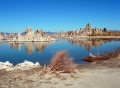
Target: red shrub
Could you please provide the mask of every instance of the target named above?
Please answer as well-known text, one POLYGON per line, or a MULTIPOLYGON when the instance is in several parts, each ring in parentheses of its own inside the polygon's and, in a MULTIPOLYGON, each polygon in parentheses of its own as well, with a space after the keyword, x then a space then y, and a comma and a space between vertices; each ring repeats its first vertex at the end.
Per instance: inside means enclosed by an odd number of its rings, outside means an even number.
POLYGON ((56 53, 51 60, 51 62, 50 66, 49 66, 51 70, 58 71, 62 71, 66 73, 70 73, 74 71, 75 67, 75 65, 73 63, 73 58, 72 58, 68 56, 68 52, 65 50, 61 50, 63 51, 56 52, 56 53))

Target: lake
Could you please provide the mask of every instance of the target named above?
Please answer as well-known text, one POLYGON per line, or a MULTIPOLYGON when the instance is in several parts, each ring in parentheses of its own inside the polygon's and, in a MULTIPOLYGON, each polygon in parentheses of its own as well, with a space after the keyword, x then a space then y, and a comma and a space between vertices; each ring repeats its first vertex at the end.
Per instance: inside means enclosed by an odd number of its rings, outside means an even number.
POLYGON ((55 53, 56 51, 63 50, 68 50, 69 56, 74 58, 74 62, 77 64, 87 63, 85 61, 81 60, 83 58, 90 55, 88 54, 90 53, 94 54, 92 55, 102 54, 106 52, 110 52, 115 50, 119 48, 120 48, 120 39, 67 39, 61 38, 63 39, 57 39, 57 41, 45 42, 21 42, 17 43, 13 42, 6 42, 2 40, 0 40, 0 62, 11 61, 9 62, 14 64, 12 65, 15 65, 24 61, 25 60, 31 61, 34 62, 38 62, 42 65, 45 64, 49 64, 50 60, 55 53))

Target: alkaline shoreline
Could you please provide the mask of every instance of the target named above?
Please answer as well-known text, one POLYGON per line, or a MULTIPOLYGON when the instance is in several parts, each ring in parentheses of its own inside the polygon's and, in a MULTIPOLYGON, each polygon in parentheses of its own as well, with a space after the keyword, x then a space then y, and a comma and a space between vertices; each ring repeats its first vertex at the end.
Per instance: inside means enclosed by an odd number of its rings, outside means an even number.
POLYGON ((107 88, 119 88, 120 84, 120 80, 119 82, 120 76, 120 54, 120 48, 113 52, 104 53, 106 54, 102 55, 103 57, 107 55, 108 56, 112 58, 100 60, 96 60, 86 64, 78 64, 77 67, 79 74, 77 74, 73 75, 73 74, 68 76, 67 74, 62 76, 61 78, 54 77, 50 76, 49 75, 43 78, 40 78, 39 75, 40 71, 42 70, 43 66, 32 68, 24 70, 15 70, 7 71, 3 69, 0 70, 0 87, 3 88, 16 88, 16 86, 19 88, 24 88, 22 87, 29 88, 64 88, 98 88, 102 88, 100 87, 107 88))
POLYGON ((107 39, 112 38, 120 38, 120 36, 77 36, 73 37, 64 37, 67 38, 79 38, 77 39, 82 38, 86 38, 84 39, 90 38, 88 39, 92 38, 90 39, 95 38, 106 38, 104 39, 109 38, 107 39))
MULTIPOLYGON (((110 52, 105 52, 104 54, 100 54, 95 56, 96 55, 91 55, 81 59, 85 61, 89 63, 77 64, 78 65, 84 65, 82 64, 86 65, 90 63, 97 63, 95 64, 100 63, 106 61, 106 60, 109 61, 113 59, 113 61, 116 57, 116 60, 119 56, 120 58, 120 48, 117 49, 117 50, 110 52)), ((22 70, 22 68, 23 66, 24 68, 24 64, 25 65, 29 65, 28 66, 28 68, 27 67, 27 66, 26 67, 26 68, 27 69, 32 68, 40 66, 43 66, 39 64, 39 62, 34 63, 30 61, 24 60, 24 62, 16 64, 15 66, 11 63, 8 61, 4 62, 0 62, 1 68, 0 69, 7 69, 7 67, 10 68, 8 71, 10 70, 14 70, 17 69, 14 67, 16 67, 22 70), (6 65, 6 67, 4 68, 1 67, 3 66, 6 65), (11 68, 15 68, 15 69, 11 69, 11 68), (21 69, 20 67, 21 66, 21 69)), ((25 69, 23 68, 24 69, 25 71, 25 69)))

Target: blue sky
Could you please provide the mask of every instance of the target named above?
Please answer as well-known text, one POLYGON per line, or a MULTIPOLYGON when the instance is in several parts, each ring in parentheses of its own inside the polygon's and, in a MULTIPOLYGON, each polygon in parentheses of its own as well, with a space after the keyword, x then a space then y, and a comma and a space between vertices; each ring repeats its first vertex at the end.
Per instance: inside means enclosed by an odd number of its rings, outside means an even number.
POLYGON ((104 28, 105 27, 110 30, 120 30, 120 0, 0 0, 0 31, 9 32, 24 32, 26 27, 29 27, 36 31, 37 28, 41 28, 44 31, 50 31, 54 32, 65 31, 73 30, 73 31, 77 29, 84 28, 85 26, 88 22, 90 23, 92 27, 104 28))

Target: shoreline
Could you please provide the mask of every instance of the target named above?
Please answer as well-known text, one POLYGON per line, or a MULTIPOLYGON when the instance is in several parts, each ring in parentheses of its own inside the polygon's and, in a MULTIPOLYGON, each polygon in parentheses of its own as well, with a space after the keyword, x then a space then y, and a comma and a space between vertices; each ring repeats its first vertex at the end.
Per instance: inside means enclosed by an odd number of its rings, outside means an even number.
MULTIPOLYGON (((81 39, 79 38, 83 39, 86 38, 84 39, 89 39, 92 38, 90 39, 94 38, 98 38, 102 39, 100 38, 107 39, 105 38, 112 39, 110 38, 116 39, 114 38, 119 39, 120 37, 120 36, 75 36, 71 37, 61 36, 60 37, 56 37, 52 38, 51 37, 51 41, 55 41, 57 40, 53 38, 64 38, 77 39, 81 39)), ((16 40, 10 39, 5 39, 1 38, 0 40, 3 40, 9 42, 13 41, 14 42, 43 42, 41 41, 45 42, 49 42, 50 40, 46 39, 47 40, 35 40, 37 39, 33 40, 35 39, 31 40, 24 40, 14 39, 16 40)))
POLYGON ((112 38, 114 38, 119 39, 120 37, 120 36, 77 36, 73 37, 57 37, 60 38, 76 38, 74 39, 79 38, 85 38, 87 39, 90 38, 88 39, 93 38, 109 38, 107 39, 112 38))
POLYGON ((120 56, 119 59, 112 61, 103 61, 98 63, 94 63, 82 64, 77 65, 77 68, 79 72, 79 74, 75 74, 67 75, 69 74, 63 75, 63 76, 59 78, 51 76, 52 75, 47 75, 46 77, 40 78, 38 75, 42 69, 44 67, 37 67, 25 70, 16 70, 10 71, 0 70, 0 88, 16 88, 16 85, 19 88, 53 88, 103 88, 119 88, 120 84, 120 80, 119 82, 120 76, 120 56))
POLYGON ((16 85, 19 88, 103 88, 119 88, 120 84, 120 80, 119 82, 120 76, 120 57, 118 57, 118 59, 110 61, 103 61, 98 63, 94 63, 82 64, 77 65, 77 68, 79 72, 79 74, 72 74, 70 75, 66 74, 59 78, 48 75, 42 78, 39 77, 39 74, 43 67, 42 66, 29 69, 25 70, 16 70, 10 71, 0 70, 0 88, 16 88, 16 85))
POLYGON ((116 53, 114 57, 108 59, 98 60, 97 61, 95 60, 91 62, 84 64, 77 64, 77 67, 76 67, 79 73, 77 74, 65 74, 61 77, 60 78, 54 77, 50 75, 48 75, 42 78, 39 77, 40 72, 43 68, 43 66, 40 66, 32 68, 21 70, 22 69, 15 70, 11 70, 7 71, 3 69, 1 70, 0 71, 0 88, 16 88, 16 86, 19 88, 103 88, 119 88, 120 84, 120 80, 119 82, 120 76, 120 55, 118 55, 118 53, 120 54, 120 48, 116 50, 115 51, 106 53, 103 55, 102 55, 104 58, 104 55, 108 55, 108 56, 113 54, 116 53))
MULTIPOLYGON (((98 55, 94 56, 95 55, 91 56, 88 56, 84 58, 80 59, 82 60, 86 62, 86 63, 75 64, 78 65, 83 65, 83 66, 88 64, 91 63, 98 63, 103 62, 107 60, 108 61, 113 59, 116 58, 120 57, 120 48, 117 49, 111 52, 106 52, 103 54, 98 55)), ((40 65, 39 62, 36 62, 34 63, 30 61, 24 60, 24 62, 16 64, 15 66, 11 63, 8 61, 4 62, 0 62, 0 68, 1 66, 0 70, 3 70, 1 69, 5 70, 4 69, 7 70, 7 71, 19 69, 20 71, 20 69, 23 70, 29 69, 37 67, 43 67, 43 65, 40 65)))

